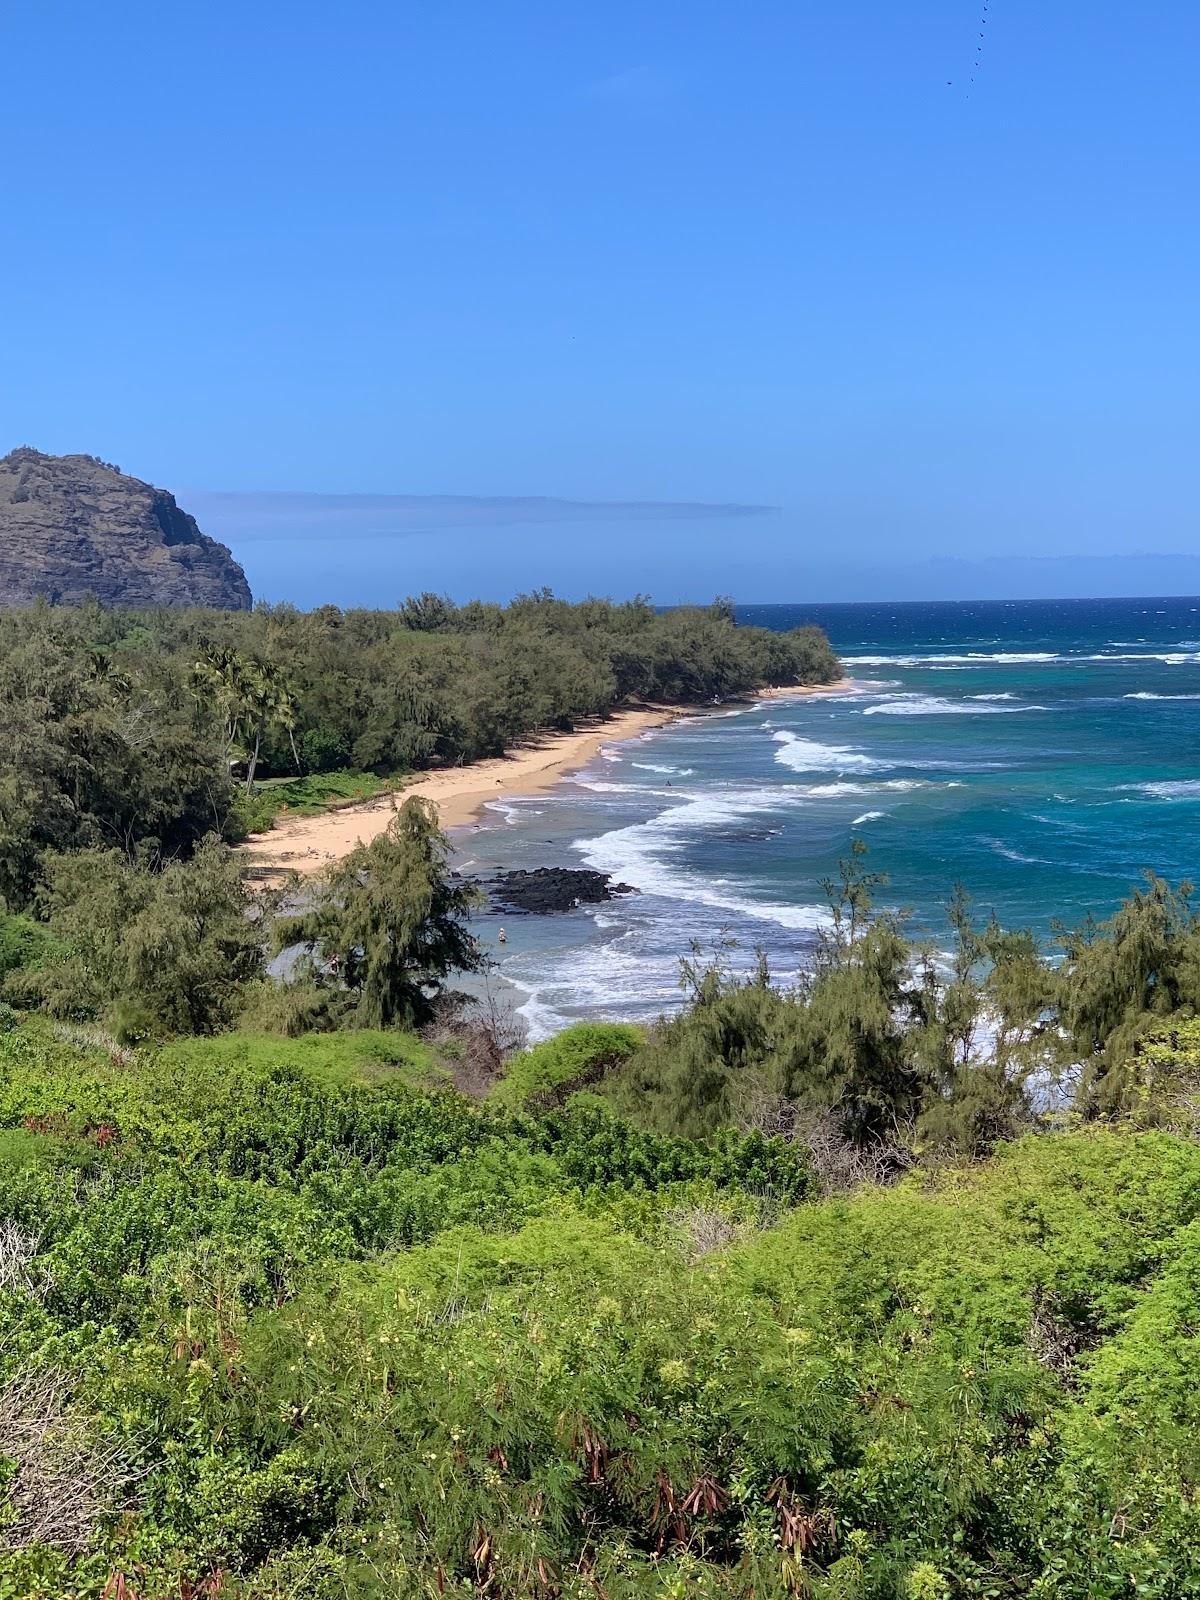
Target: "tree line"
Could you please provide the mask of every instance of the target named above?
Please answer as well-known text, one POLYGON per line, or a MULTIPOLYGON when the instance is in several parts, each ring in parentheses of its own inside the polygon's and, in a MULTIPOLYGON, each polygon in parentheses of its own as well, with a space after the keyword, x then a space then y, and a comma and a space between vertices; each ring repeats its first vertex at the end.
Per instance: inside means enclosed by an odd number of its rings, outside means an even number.
POLYGON ((0 718, 7 734, 0 752, 0 897, 11 912, 30 905, 57 854, 107 848, 155 864, 188 857, 208 833, 228 841, 269 819, 253 794, 260 778, 352 771, 386 775, 495 756, 536 730, 569 728, 637 700, 698 704, 771 684, 828 682, 839 676, 839 664, 822 631, 809 626, 786 634, 735 626, 730 603, 660 613, 646 600, 568 604, 543 591, 503 606, 476 602, 460 607, 432 594, 410 599, 392 611, 262 606, 248 613, 189 610, 129 611, 39 606, 0 613, 0 718))

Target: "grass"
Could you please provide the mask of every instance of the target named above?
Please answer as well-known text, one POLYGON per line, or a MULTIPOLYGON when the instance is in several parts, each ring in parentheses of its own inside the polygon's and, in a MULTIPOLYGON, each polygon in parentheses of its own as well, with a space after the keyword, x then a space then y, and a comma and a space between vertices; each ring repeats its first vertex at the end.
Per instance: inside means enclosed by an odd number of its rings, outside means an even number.
POLYGON ((269 800, 273 814, 315 815, 338 806, 372 798, 395 788, 402 780, 402 774, 379 776, 373 773, 343 769, 333 772, 295 777, 268 779, 256 785, 256 793, 269 800))
POLYGON ((290 1038, 236 1032, 209 1038, 181 1040, 162 1048, 161 1057, 185 1068, 192 1059, 199 1066, 251 1067, 263 1072, 282 1065, 299 1069, 328 1087, 354 1084, 369 1087, 398 1082, 417 1091, 447 1086, 451 1075, 440 1065, 434 1050, 409 1033, 365 1030, 356 1032, 306 1035, 290 1038))
POLYGON ((396 773, 383 775, 349 769, 341 769, 333 772, 266 779, 256 783, 251 794, 239 789, 236 808, 242 832, 265 832, 281 817, 319 815, 346 805, 371 799, 394 790, 403 782, 407 774, 396 773))

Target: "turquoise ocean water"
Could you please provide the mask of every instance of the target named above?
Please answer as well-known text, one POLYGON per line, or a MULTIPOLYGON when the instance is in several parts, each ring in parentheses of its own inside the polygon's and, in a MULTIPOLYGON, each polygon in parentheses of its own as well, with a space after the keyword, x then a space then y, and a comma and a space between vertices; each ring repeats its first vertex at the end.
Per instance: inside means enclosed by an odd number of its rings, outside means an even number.
POLYGON ((491 803, 481 824, 456 834, 459 861, 470 870, 584 864, 610 872, 640 892, 618 901, 553 917, 505 917, 506 944, 494 943, 500 920, 489 914, 477 921, 536 1036, 581 1017, 647 1017, 679 1002, 678 961, 694 938, 707 945, 728 932, 747 965, 761 946, 784 981, 805 964, 822 912, 821 886, 856 837, 870 845, 870 866, 890 874, 885 900, 912 909, 914 928, 938 941, 945 933, 944 905, 957 881, 967 886, 979 911, 1050 936, 1053 922, 1106 914, 1146 869, 1176 880, 1195 874, 1200 806, 1200 599, 743 607, 738 619, 778 629, 814 620, 826 627, 855 684, 850 692, 722 709, 613 747, 549 795, 491 803))

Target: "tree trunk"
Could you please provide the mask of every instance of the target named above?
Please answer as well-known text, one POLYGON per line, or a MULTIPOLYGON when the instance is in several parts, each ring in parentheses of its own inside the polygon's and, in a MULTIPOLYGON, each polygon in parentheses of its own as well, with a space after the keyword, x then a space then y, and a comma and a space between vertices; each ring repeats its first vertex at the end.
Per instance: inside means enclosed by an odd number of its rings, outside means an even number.
POLYGON ((245 787, 247 794, 251 792, 259 756, 263 725, 261 721, 256 726, 254 746, 249 761, 245 787))

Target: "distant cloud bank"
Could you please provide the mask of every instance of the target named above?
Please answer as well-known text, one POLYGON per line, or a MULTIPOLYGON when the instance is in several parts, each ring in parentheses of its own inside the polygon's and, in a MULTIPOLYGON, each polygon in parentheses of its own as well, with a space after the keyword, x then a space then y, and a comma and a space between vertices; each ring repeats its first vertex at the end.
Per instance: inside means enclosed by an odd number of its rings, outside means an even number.
POLYGON ((387 495, 278 492, 227 492, 196 490, 179 493, 180 503, 196 516, 202 528, 220 538, 240 540, 298 538, 317 540, 325 537, 406 538, 437 530, 589 523, 681 522, 765 517, 778 509, 768 505, 674 501, 591 501, 535 496, 387 495))

